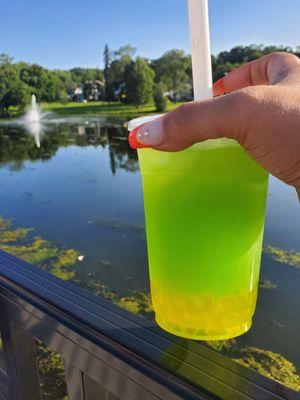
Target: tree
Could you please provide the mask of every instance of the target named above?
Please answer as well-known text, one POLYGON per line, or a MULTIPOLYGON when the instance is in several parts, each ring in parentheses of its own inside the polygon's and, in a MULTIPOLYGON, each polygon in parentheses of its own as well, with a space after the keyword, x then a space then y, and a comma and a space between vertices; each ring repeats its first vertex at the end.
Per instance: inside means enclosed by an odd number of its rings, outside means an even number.
POLYGON ((128 61, 130 62, 133 58, 137 50, 136 48, 128 44, 119 48, 118 50, 114 52, 114 58, 120 61, 128 61))
POLYGON ((123 94, 124 80, 124 76, 126 68, 131 62, 137 49, 129 45, 122 46, 117 50, 113 52, 110 52, 108 47, 106 44, 104 52, 104 65, 105 87, 105 99, 108 101, 122 100, 123 94))
POLYGON ((29 89, 27 85, 23 83, 20 79, 19 71, 12 62, 12 58, 6 55, 0 55, 0 114, 6 116, 4 115, 9 115, 9 106, 17 106, 23 108, 29 99, 29 89))
POLYGON ((107 44, 106 43, 104 50, 103 56, 104 60, 104 86, 105 84, 104 97, 105 101, 109 101, 114 99, 114 93, 112 83, 110 67, 111 65, 111 53, 107 44))
POLYGON ((187 95, 191 93, 192 84, 191 86, 191 61, 190 56, 186 56, 182 50, 173 50, 166 52, 163 56, 156 60, 152 61, 151 65, 155 72, 156 82, 162 82, 166 85, 169 95, 172 100, 176 100, 179 98, 187 97, 187 95))
POLYGON ((153 96, 155 105, 156 106, 156 110, 160 112, 164 112, 166 110, 167 104, 167 98, 165 94, 166 90, 166 86, 161 82, 160 82, 155 85, 154 90, 153 96))
POLYGON ((132 61, 126 68, 125 75, 125 84, 126 102, 131 103, 138 105, 145 104, 153 100, 153 94, 154 78, 155 74, 154 72, 145 59, 138 57, 136 61, 132 61))

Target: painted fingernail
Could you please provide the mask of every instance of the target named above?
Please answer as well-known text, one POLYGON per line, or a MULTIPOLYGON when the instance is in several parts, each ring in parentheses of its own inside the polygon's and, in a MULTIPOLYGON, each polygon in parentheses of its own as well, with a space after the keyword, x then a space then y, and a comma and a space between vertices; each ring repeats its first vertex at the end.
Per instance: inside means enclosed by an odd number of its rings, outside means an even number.
POLYGON ((164 134, 162 126, 162 118, 158 118, 158 119, 148 123, 142 125, 134 129, 129 135, 129 143, 132 148, 140 148, 155 147, 163 143, 164 134))
POLYGON ((143 125, 141 125, 130 132, 128 139, 130 147, 134 149, 150 147, 148 145, 144 145, 142 142, 142 136, 140 132, 139 132, 143 125))
POLYGON ((225 94, 226 91, 224 87, 224 77, 222 77, 213 84, 213 92, 214 96, 221 96, 219 95, 225 94))

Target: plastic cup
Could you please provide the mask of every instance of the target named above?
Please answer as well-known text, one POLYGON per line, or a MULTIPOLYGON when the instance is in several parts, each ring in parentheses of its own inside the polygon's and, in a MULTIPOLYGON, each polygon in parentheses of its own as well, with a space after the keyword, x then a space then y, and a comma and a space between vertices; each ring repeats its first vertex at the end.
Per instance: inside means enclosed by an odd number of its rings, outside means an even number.
POLYGON ((151 293, 152 302, 157 323, 165 330, 181 337, 203 340, 218 340, 231 338, 243 334, 251 327, 257 296, 264 224, 268 174, 248 156, 237 142, 225 138, 201 143, 181 152, 169 153, 146 149, 138 150, 143 186, 151 293))

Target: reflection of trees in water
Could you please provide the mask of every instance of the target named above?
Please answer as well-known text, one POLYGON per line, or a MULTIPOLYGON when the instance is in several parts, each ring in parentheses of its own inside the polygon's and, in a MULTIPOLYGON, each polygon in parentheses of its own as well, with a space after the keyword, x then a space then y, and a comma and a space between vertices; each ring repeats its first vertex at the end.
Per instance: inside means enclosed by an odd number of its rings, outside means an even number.
POLYGON ((113 176, 119 168, 127 171, 134 172, 138 170, 137 153, 129 148, 127 141, 127 133, 124 127, 111 125, 105 126, 101 126, 99 122, 94 123, 66 125, 62 124, 53 126, 43 136, 41 143, 41 147, 37 148, 33 137, 27 133, 25 128, 21 126, 0 126, 0 166, 4 164, 9 164, 13 170, 21 170, 25 161, 48 160, 52 158, 61 147, 67 147, 71 145, 75 145, 84 147, 89 146, 101 146, 108 149, 110 160, 110 165, 113 176))
POLYGON ((106 128, 109 145, 110 163, 113 174, 115 174, 117 169, 124 169, 127 171, 134 172, 138 170, 137 153, 129 148, 127 140, 127 133, 124 128, 118 127, 112 128, 106 128))

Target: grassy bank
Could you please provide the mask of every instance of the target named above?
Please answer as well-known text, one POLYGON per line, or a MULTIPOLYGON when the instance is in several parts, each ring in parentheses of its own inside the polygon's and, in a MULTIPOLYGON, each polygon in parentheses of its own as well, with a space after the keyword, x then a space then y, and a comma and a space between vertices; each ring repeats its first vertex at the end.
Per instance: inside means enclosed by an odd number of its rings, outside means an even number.
MULTIPOLYGON (((56 113, 62 116, 81 115, 98 115, 96 114, 116 116, 123 115, 134 115, 152 113, 156 112, 154 104, 147 104, 139 107, 135 105, 132 105, 115 102, 114 103, 100 102, 76 103, 72 102, 72 103, 63 104, 57 103, 42 103, 41 106, 44 111, 51 111, 56 113)), ((169 103, 168 110, 176 108, 180 103, 169 103)))
MULTIPOLYGON (((155 105, 153 104, 148 104, 140 106, 125 104, 117 102, 110 103, 106 102, 99 101, 95 102, 81 103, 71 102, 66 104, 58 103, 43 103, 40 105, 43 111, 48 112, 54 112, 58 115, 63 116, 85 115, 89 115, 126 116, 131 116, 142 115, 156 112, 155 105)), ((18 108, 12 107, 10 110, 10 117, 15 118, 21 115, 24 112, 19 112, 18 108)), ((182 103, 169 103, 167 109, 169 111, 179 106, 182 103)))

